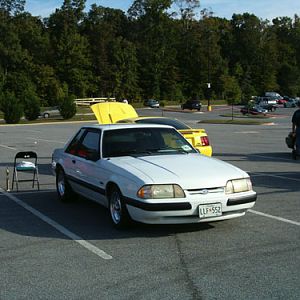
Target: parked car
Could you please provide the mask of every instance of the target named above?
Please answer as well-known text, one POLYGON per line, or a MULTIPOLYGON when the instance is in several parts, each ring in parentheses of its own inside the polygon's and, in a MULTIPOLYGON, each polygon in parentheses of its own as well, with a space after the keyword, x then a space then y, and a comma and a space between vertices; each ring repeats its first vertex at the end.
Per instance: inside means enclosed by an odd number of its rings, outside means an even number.
POLYGON ((129 104, 125 106, 121 103, 111 102, 102 103, 96 104, 91 107, 97 119, 100 124, 121 123, 137 123, 160 124, 173 126, 176 129, 202 154, 209 156, 213 155, 212 154, 212 147, 210 144, 208 136, 205 129, 193 129, 186 124, 178 120, 173 118, 161 117, 139 117, 137 113, 133 107, 129 104))
POLYGON ((274 111, 278 108, 277 99, 276 99, 272 97, 257 97, 255 101, 256 103, 256 105, 268 110, 269 111, 274 111))
POLYGON ((76 193, 103 205, 108 208, 112 224, 118 228, 126 226, 131 219, 140 222, 152 224, 168 224, 209 222, 229 219, 243 216, 247 210, 254 206, 256 199, 256 193, 252 188, 251 180, 247 173, 236 167, 220 160, 199 154, 185 138, 174 128, 170 126, 153 124, 111 124, 107 125, 88 125, 81 127, 66 145, 62 148, 54 150, 52 157, 52 168, 56 178, 56 187, 59 199, 66 201, 72 200, 76 193))
POLYGON ((187 100, 186 102, 181 105, 182 110, 187 109, 193 110, 194 109, 200 111, 202 106, 201 102, 198 100, 187 100))
POLYGON ((293 98, 287 97, 289 96, 284 96, 286 101, 283 105, 283 107, 288 108, 292 107, 296 107, 297 105, 297 101, 293 98))
POLYGON ((59 107, 57 106, 53 106, 55 107, 51 107, 47 109, 42 112, 41 112, 40 116, 44 118, 48 118, 53 117, 61 116, 59 109, 59 107))
POLYGON ((160 106, 159 101, 158 101, 154 99, 149 99, 145 101, 144 102, 144 106, 147 106, 153 108, 159 108, 160 106))
POLYGON ((276 97, 278 99, 282 99, 283 98, 279 93, 275 92, 271 91, 273 92, 265 92, 264 96, 269 97, 276 97))
POLYGON ((242 108, 241 108, 240 112, 244 115, 248 114, 257 115, 266 115, 268 112, 268 110, 257 105, 253 106, 246 106, 242 108))

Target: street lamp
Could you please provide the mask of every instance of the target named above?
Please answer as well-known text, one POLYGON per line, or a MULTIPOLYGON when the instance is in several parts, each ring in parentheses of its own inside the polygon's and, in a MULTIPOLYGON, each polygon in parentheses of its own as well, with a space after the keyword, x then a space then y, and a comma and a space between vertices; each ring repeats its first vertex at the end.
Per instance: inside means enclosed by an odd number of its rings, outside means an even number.
POLYGON ((207 111, 211 111, 212 109, 212 107, 210 101, 210 93, 211 83, 209 82, 207 82, 207 86, 208 90, 207 97, 208 102, 207 103, 207 111))
POLYGON ((212 109, 212 107, 210 101, 210 91, 211 87, 210 76, 210 55, 211 43, 211 39, 210 30, 208 30, 208 45, 207 66, 207 99, 208 100, 207 105, 207 111, 211 111, 212 109))

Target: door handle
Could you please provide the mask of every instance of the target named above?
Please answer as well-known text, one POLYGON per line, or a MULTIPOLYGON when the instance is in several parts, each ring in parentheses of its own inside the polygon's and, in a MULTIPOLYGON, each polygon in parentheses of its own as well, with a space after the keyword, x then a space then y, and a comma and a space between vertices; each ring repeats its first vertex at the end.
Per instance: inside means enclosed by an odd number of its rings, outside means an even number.
POLYGON ((76 160, 73 159, 72 162, 74 165, 76 162, 76 160))

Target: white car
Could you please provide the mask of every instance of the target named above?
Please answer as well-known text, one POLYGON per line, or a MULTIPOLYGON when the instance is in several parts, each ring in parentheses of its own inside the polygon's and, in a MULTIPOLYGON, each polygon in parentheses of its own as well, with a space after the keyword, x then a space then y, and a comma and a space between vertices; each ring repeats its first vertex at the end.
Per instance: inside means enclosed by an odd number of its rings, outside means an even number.
POLYGON ((202 155, 177 131, 172 126, 151 124, 112 124, 85 126, 80 129, 63 148, 54 150, 52 157, 52 166, 56 179, 56 185, 59 198, 63 201, 69 201, 77 193, 108 207, 113 225, 119 228, 127 225, 132 219, 139 222, 154 224, 196 223, 224 220, 243 216, 248 209, 253 207, 257 197, 248 174, 240 169, 223 161, 202 155))

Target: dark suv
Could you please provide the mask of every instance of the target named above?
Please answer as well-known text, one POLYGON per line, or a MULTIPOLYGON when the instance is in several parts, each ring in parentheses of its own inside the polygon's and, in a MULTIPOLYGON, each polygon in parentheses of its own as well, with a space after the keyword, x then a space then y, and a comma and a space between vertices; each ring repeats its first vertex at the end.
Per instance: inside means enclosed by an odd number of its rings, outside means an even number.
POLYGON ((181 107, 184 111, 184 109, 188 109, 192 110, 195 109, 199 111, 201 110, 201 106, 202 106, 201 102, 198 100, 189 100, 187 101, 181 105, 181 107))

